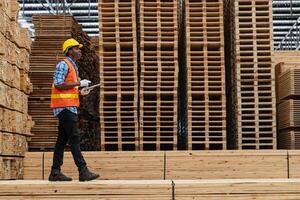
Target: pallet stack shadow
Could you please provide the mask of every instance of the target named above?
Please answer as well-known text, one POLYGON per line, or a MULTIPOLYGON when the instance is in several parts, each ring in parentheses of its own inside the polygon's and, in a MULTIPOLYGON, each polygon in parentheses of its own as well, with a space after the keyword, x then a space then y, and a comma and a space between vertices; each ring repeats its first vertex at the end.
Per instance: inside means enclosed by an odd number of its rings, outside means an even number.
POLYGON ((140 2, 140 58, 141 66, 140 89, 140 150, 177 150, 177 111, 178 67, 178 15, 178 4, 177 0, 169 1, 144 0, 140 2))
POLYGON ((187 112, 188 126, 187 145, 189 150, 226 149, 226 106, 225 83, 224 39, 223 22, 223 4, 222 0, 207 0, 202 2, 191 0, 187 0, 185 4, 186 44, 187 82, 187 112))
MULTIPOLYGON (((37 15, 32 17, 36 32, 35 40, 32 44, 32 48, 30 60, 30 64, 31 68, 30 73, 30 77, 32 81, 34 90, 29 99, 29 111, 35 121, 35 125, 32 131, 34 135, 29 145, 30 150, 40 150, 53 149, 56 141, 58 120, 53 116, 53 112, 50 105, 51 86, 53 82, 53 77, 55 69, 57 63, 65 57, 62 52, 62 45, 65 40, 70 38, 74 38, 85 45, 82 49, 83 54, 89 53, 89 55, 85 55, 77 64, 80 72, 80 77, 88 79, 91 73, 95 75, 92 80, 94 84, 99 81, 98 76, 98 59, 94 63, 95 58, 92 54, 97 54, 94 52, 89 50, 89 40, 87 35, 82 32, 81 28, 72 16, 66 15, 37 15), (96 64, 97 70, 93 68, 96 64)), ((89 130, 90 120, 84 120, 85 111, 89 112, 88 117, 92 111, 97 112, 93 106, 92 108, 93 102, 100 101, 93 95, 88 97, 90 101, 87 102, 81 101, 81 106, 79 114, 81 133, 85 141, 94 141, 95 143, 96 134, 91 132, 96 132, 98 135, 98 128, 94 129, 97 131, 89 130)), ((84 146, 91 146, 91 144, 87 144, 84 146)), ((95 122, 98 127, 99 122, 95 122)))
POLYGON ((101 145, 101 150, 138 150, 138 79, 137 72, 138 68, 137 59, 137 47, 136 24, 136 5, 135 0, 125 0, 113 1, 101 0, 99 3, 99 19, 101 36, 99 40, 100 75, 100 123, 101 145))
POLYGON ((94 37, 90 37, 91 43, 93 46, 94 50, 95 50, 97 55, 99 55, 99 37, 97 36, 92 36, 94 37))
POLYGON ((227 92, 231 94, 230 98, 232 103, 227 105, 228 109, 232 108, 231 112, 233 116, 228 119, 230 122, 230 128, 229 133, 234 132, 233 139, 235 142, 234 147, 240 149, 276 149, 276 124, 275 119, 276 115, 275 104, 275 73, 273 57, 272 8, 272 2, 269 0, 235 0, 225 1, 225 11, 227 24, 225 32, 228 40, 227 53, 226 58, 228 58, 227 69, 232 81, 227 82, 227 92))
POLYGON ((280 52, 281 51, 275 53, 275 58, 278 62, 276 66, 276 88, 277 110, 277 122, 278 126, 277 128, 278 148, 283 149, 300 149, 300 122, 299 118, 300 108, 300 73, 299 58, 300 54, 296 51, 292 51, 280 52))
POLYGON ((31 41, 27 29, 21 28, 17 21, 19 5, 16 0, 10 1, 5 0, 5 1, 0 2, 0 179, 23 179, 23 164, 24 156, 28 146, 27 141, 31 135, 31 129, 33 125, 33 122, 28 114, 27 103, 29 94, 32 90, 32 86, 28 77, 30 45, 31 41))

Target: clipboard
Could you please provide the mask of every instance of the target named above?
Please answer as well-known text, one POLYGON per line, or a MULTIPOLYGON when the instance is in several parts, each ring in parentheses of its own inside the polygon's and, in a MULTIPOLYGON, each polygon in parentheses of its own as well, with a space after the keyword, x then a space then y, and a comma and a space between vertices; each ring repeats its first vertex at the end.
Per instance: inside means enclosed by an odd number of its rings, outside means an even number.
POLYGON ((99 84, 101 83, 93 85, 92 86, 86 87, 86 89, 91 91, 93 89, 101 85, 99 84))

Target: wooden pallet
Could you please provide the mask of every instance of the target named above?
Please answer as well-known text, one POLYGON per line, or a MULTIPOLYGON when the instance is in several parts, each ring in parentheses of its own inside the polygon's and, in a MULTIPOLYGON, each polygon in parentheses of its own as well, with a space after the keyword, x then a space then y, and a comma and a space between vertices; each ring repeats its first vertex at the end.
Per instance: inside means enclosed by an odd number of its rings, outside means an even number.
POLYGON ((140 88, 140 150, 177 150, 177 99, 178 77, 178 28, 178 1, 173 1, 141 1, 139 9, 140 17, 140 57, 141 65, 140 88))
POLYGON ((100 118, 101 144, 101 149, 109 151, 118 150, 137 150, 138 146, 138 136, 137 129, 138 131, 137 122, 137 100, 135 94, 104 94, 101 99, 102 104, 100 107, 100 113, 104 117, 100 118))
POLYGON ((228 69, 232 75, 232 85, 234 94, 232 94, 233 104, 232 102, 234 116, 231 121, 235 135, 235 147, 239 149, 276 149, 276 126, 275 119, 276 115, 275 102, 275 74, 273 58, 272 21, 271 1, 267 0, 256 1, 252 0, 241 1, 232 1, 227 4, 227 9, 232 13, 229 19, 231 26, 231 30, 234 35, 229 38, 231 44, 232 58, 230 66, 234 66, 235 69, 228 69))
POLYGON ((185 20, 186 28, 186 48, 187 70, 187 115, 188 123, 187 146, 189 150, 226 149, 226 111, 225 107, 226 103, 225 92, 225 76, 223 22, 223 2, 219 0, 202 2, 188 1, 185 2, 185 10, 186 16, 185 20))
POLYGON ((100 121, 101 143, 101 150, 109 151, 116 150, 138 150, 138 109, 137 100, 138 96, 137 55, 136 24, 136 18, 135 1, 115 2, 99 1, 99 21, 102 32, 99 42, 100 74, 100 121))

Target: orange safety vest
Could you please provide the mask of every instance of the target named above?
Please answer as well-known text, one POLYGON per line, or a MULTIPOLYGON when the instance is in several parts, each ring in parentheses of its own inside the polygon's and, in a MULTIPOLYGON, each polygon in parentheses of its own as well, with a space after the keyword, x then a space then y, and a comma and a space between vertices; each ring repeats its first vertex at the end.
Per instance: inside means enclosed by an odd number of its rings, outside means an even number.
MULTIPOLYGON (((78 87, 75 87, 71 89, 62 90, 56 89, 53 82, 52 87, 51 99, 51 103, 50 107, 53 108, 73 107, 79 107, 80 104, 79 99, 79 94, 78 87)), ((73 65, 68 59, 64 59, 64 60, 68 66, 68 74, 66 75, 65 82, 76 82, 78 81, 76 71, 73 65)))

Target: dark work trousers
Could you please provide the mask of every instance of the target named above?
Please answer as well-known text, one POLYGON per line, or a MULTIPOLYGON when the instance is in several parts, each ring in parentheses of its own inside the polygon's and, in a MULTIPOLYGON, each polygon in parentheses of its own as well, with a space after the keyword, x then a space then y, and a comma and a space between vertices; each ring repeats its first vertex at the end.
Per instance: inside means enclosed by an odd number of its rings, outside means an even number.
POLYGON ((61 167, 63 163, 64 151, 66 145, 68 141, 69 143, 74 160, 76 165, 78 169, 79 170, 86 166, 86 163, 81 152, 80 147, 80 135, 78 127, 78 116, 67 109, 62 110, 58 115, 59 122, 58 131, 58 135, 56 143, 53 157, 53 161, 52 170, 56 170, 60 171, 61 167))

